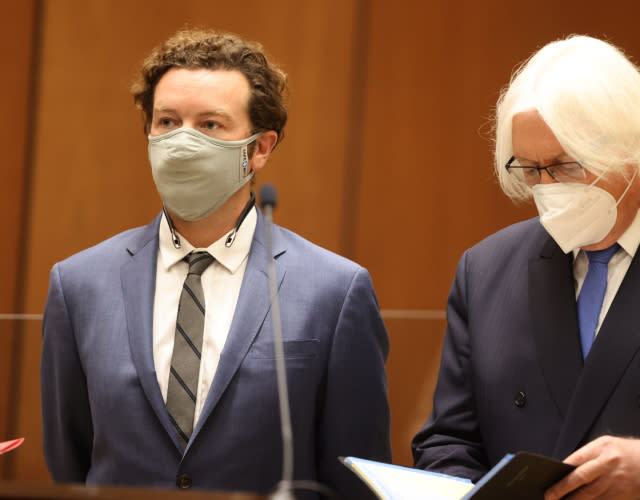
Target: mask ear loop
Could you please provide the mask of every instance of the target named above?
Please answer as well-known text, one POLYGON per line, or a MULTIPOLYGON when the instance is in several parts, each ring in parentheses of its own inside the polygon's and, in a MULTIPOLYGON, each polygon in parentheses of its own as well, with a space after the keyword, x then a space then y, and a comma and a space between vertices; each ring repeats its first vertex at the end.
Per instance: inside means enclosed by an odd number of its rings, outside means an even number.
MULTIPOLYGON (((235 226, 232 232, 230 233, 225 242, 225 245, 228 249, 234 243, 237 233, 244 220, 255 204, 256 197, 254 192, 250 191, 250 198, 247 202, 242 212, 238 218, 235 226)), ((254 142, 262 134, 259 132, 250 137, 248 143, 244 145, 241 151, 242 161, 243 177, 247 177, 251 172, 247 173, 247 169, 249 162, 249 157, 247 149, 250 144, 254 142)))
MULTIPOLYGON (((618 206, 629 190, 638 173, 638 168, 634 168, 634 172, 631 178, 628 182, 627 186, 621 195, 616 202, 616 207, 618 206)), ((602 179, 606 172, 606 171, 598 175, 594 181, 588 185, 588 188, 594 187, 596 183, 602 179)))
POLYGON ((638 173, 638 168, 636 167, 633 174, 631 179, 630 179, 626 188, 616 203, 616 207, 617 207, 629 190, 638 173))

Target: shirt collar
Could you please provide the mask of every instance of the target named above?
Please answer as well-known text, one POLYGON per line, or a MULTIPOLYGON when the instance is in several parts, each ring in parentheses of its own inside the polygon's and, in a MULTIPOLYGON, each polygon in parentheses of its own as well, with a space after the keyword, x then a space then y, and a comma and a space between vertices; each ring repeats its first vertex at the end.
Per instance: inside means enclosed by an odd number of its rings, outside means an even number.
MULTIPOLYGON (((620 237, 617 242, 624 251, 633 258, 640 244, 640 210, 639 210, 630 225, 620 237)), ((577 257, 581 249, 577 249, 573 251, 574 260, 577 257)))
POLYGON ((618 244, 633 258, 640 244, 640 211, 638 211, 633 221, 627 229, 618 240, 618 244))
MULTIPOLYGON (((256 209, 254 207, 246 216, 239 229, 232 245, 228 248, 225 243, 230 233, 224 235, 206 248, 199 250, 206 250, 214 257, 216 261, 231 273, 235 273, 249 253, 257 221, 256 209)), ((162 266, 166 272, 174 265, 180 262, 192 251, 196 249, 186 238, 177 231, 181 244, 181 248, 175 248, 165 215, 163 213, 159 228, 159 254, 162 266)))

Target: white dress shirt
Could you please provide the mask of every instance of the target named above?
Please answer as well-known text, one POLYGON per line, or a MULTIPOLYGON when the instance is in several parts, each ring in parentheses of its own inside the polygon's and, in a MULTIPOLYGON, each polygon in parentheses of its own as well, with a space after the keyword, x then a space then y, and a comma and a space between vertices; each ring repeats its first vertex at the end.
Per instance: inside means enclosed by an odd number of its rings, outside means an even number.
MULTIPOLYGON (((597 335, 600 327, 627 272, 640 243, 640 210, 630 225, 617 241, 621 248, 617 251, 611 259, 608 264, 607 286, 598 322, 595 333, 597 335)), ((582 250, 574 251, 574 264, 573 269, 576 287, 576 301, 578 297, 588 271, 589 262, 586 253, 582 250)))
POLYGON ((206 250, 216 259, 203 273, 201 278, 205 300, 206 310, 201 361, 194 419, 194 429, 200 415, 217 368, 220 356, 226 340, 236 306, 257 221, 257 215, 255 207, 249 212, 238 231, 234 243, 229 247, 224 246, 228 236, 227 234, 206 248, 195 248, 180 234, 181 248, 176 249, 173 244, 168 224, 164 215, 160 223, 159 236, 159 250, 157 262, 153 320, 153 352, 155 368, 162 395, 166 403, 170 369, 174 342, 178 306, 183 284, 188 271, 188 264, 183 258, 193 250, 206 250))

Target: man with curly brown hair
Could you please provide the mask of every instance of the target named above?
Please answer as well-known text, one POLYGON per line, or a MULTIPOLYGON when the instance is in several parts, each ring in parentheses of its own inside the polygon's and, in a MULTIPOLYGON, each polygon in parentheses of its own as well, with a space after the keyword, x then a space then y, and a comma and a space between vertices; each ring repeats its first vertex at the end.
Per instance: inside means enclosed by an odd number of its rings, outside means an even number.
MULTIPOLYGON (((286 118, 286 75, 265 57, 260 46, 229 34, 186 29, 156 48, 143 63, 141 76, 131 89, 145 121, 153 177, 164 207, 152 224, 123 233, 53 266, 43 326, 42 389, 45 458, 55 481, 266 492, 271 492, 282 478, 280 420, 267 270, 268 261, 275 262, 293 432, 294 479, 322 483, 340 498, 365 498, 370 495, 356 477, 338 462, 339 455, 352 455, 384 461, 390 461, 389 422, 385 368, 388 339, 368 272, 358 265, 314 245, 283 228, 273 227, 273 254, 266 255, 264 217, 255 206, 250 179, 264 167, 274 146, 282 139, 286 118)), ((297 493, 298 498, 317 498, 317 492, 297 493)))

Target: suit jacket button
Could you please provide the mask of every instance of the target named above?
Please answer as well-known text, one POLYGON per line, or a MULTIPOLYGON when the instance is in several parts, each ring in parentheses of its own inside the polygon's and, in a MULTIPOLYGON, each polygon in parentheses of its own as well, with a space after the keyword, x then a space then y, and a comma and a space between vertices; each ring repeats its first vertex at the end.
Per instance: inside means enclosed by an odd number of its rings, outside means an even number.
POLYGON ((516 407, 521 408, 525 406, 527 397, 526 398, 526 393, 522 391, 520 391, 515 395, 514 399, 514 403, 516 407))
POLYGON ((178 475, 176 482, 177 487, 181 489, 187 489, 191 488, 192 484, 192 480, 191 476, 185 473, 178 475))

